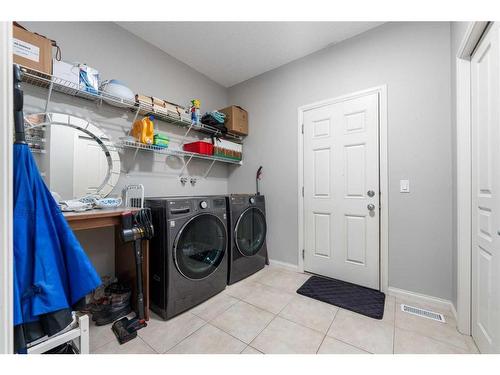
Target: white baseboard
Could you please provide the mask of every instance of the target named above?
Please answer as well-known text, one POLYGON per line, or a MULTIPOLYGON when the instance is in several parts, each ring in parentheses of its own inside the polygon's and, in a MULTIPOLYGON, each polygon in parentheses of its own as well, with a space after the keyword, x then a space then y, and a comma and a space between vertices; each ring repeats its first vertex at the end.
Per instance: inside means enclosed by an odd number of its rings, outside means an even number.
POLYGON ((453 305, 451 301, 436 297, 426 295, 401 289, 393 287, 389 287, 387 293, 387 294, 392 296, 410 301, 414 301, 417 303, 421 303, 429 305, 434 307, 440 310, 439 312, 450 315, 454 315, 456 320, 456 312, 453 305))
POLYGON ((273 266, 297 272, 299 271, 298 269, 298 265, 296 265, 289 263, 271 259, 269 259, 270 266, 273 266))

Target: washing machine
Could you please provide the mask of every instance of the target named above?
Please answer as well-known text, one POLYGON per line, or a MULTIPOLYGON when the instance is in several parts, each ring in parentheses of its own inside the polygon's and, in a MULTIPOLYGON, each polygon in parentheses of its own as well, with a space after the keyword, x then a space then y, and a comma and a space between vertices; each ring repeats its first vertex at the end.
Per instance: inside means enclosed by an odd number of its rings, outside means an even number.
POLYGON ((149 258, 150 270, 150 308, 164 319, 169 319, 201 303, 225 289, 227 278, 227 249, 228 239, 226 197, 222 196, 212 196, 210 197, 179 197, 149 198, 145 199, 145 205, 151 209, 155 234, 154 238, 150 242, 149 258))
POLYGON ((268 258, 266 240, 267 229, 265 211, 265 197, 262 195, 240 194, 234 194, 227 197, 229 232, 229 254, 228 265, 229 269, 228 278, 228 284, 232 284, 249 276, 262 269, 268 262, 268 258))

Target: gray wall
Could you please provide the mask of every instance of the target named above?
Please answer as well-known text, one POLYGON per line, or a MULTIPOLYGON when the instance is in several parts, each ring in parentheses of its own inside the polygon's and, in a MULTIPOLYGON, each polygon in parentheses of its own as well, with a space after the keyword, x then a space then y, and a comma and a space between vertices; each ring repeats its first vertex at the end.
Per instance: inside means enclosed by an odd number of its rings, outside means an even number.
POLYGON ((456 203, 457 199, 457 148, 456 99, 456 56, 469 22, 451 22, 451 30, 450 34, 451 48, 451 56, 450 60, 451 64, 451 111, 452 133, 452 164, 453 198, 452 245, 452 302, 456 308, 457 302, 457 229, 457 207, 456 203))
MULTIPOLYGON (((245 164, 238 168, 221 166, 214 169, 207 180, 198 182, 196 187, 182 187, 176 178, 180 163, 150 154, 140 154, 133 165, 129 152, 123 155, 124 167, 133 166, 129 175, 123 174, 114 193, 119 193, 124 184, 144 183, 148 195, 173 194, 222 194, 226 192, 251 192, 255 190, 254 174, 259 165, 265 166, 261 190, 266 195, 269 232, 269 251, 272 259, 297 264, 297 108, 302 105, 383 84, 388 86, 389 162, 389 282, 391 286, 449 299, 454 299, 452 251, 456 248, 453 244, 452 192, 452 144, 450 78, 450 39, 450 23, 396 23, 388 24, 267 73, 226 90, 206 77, 112 23, 98 23, 24 22, 25 27, 56 40, 61 47, 64 60, 84 62, 98 69, 104 79, 122 79, 135 91, 168 99, 182 104, 195 97, 201 98, 203 110, 220 108, 230 103, 241 105, 250 112, 250 134, 245 142, 245 164), (399 193, 399 179, 410 178, 412 193, 404 195, 399 193)), ((91 120, 102 127, 114 139, 124 134, 130 126, 132 115, 108 106, 97 108, 94 103, 55 94, 51 110, 71 113, 91 120)), ((79 235, 85 248, 94 250, 91 255, 101 272, 112 270, 112 257, 102 256, 106 249, 113 246, 113 234, 105 230, 100 233, 83 232, 79 235)), ((32 112, 42 110, 46 90, 27 88, 26 109, 32 112)), ((202 161, 191 166, 190 173, 200 176, 207 164, 202 161)), ((181 131, 161 123, 159 128, 179 136, 181 131)))
MULTIPOLYGON (((102 79, 118 79, 124 81, 133 91, 162 98, 185 105, 193 98, 200 98, 203 112, 224 107, 228 104, 227 89, 212 81, 203 75, 113 23, 103 22, 20 22, 28 29, 56 40, 61 48, 63 61, 82 62, 99 70, 102 79)), ((227 187, 228 167, 224 165, 215 165, 207 179, 200 179, 194 187, 189 184, 182 186, 177 176, 182 165, 180 160, 145 152, 138 154, 137 159, 133 161, 133 152, 129 150, 122 154, 122 168, 132 168, 129 174, 122 173, 118 184, 110 195, 121 194, 122 188, 129 184, 140 183, 145 184, 146 195, 181 195, 226 194, 227 187)), ((125 110, 109 106, 105 104, 101 107, 92 102, 55 93, 49 111, 69 113, 89 120, 101 128, 114 140, 128 132, 134 116, 125 110)), ((83 246, 89 251, 94 249, 113 251, 113 231, 104 231, 88 233, 82 232, 78 234, 83 246)), ((47 90, 24 85, 25 93, 25 112, 30 113, 43 111, 47 90)), ((103 256, 97 251, 92 251, 92 258, 102 272, 114 269, 109 263, 110 256, 103 256)), ((189 173, 194 176, 202 176, 209 164, 204 160, 191 161, 189 173)), ((173 140, 179 139, 185 130, 157 121, 158 128, 173 136, 173 140)))
POLYGON ((452 299, 452 166, 450 104, 450 23, 393 23, 383 25, 373 30, 230 88, 229 95, 231 102, 240 105, 249 111, 250 133, 245 142, 246 152, 244 166, 230 172, 229 192, 254 191, 254 174, 259 164, 264 166, 262 191, 266 196, 269 227, 268 246, 271 259, 297 264, 297 197, 298 193, 297 164, 297 108, 302 105, 387 83, 388 93, 389 216, 389 285, 395 287, 447 299, 452 299), (399 179, 410 179, 411 194, 399 194, 399 179))

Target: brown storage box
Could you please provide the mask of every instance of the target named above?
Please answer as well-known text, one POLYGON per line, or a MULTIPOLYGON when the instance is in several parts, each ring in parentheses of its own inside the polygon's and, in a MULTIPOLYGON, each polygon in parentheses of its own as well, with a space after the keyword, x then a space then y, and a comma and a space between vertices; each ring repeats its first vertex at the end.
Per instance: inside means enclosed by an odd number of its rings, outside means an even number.
POLYGON ((226 115, 225 125, 229 132, 241 135, 248 135, 248 114, 245 110, 238 106, 233 106, 228 107, 220 110, 218 110, 226 115))
POLYGON ((52 45, 50 40, 44 37, 35 34, 16 26, 13 26, 13 62, 46 74, 52 74, 52 45))

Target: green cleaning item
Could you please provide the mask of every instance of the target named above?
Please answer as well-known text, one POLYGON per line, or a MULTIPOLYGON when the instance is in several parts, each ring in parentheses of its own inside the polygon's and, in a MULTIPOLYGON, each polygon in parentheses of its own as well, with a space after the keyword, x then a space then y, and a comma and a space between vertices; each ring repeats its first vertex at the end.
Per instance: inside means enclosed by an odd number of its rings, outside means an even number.
POLYGON ((166 135, 159 133, 158 133, 154 135, 154 139, 153 144, 156 146, 163 148, 167 148, 169 144, 169 139, 166 135))

